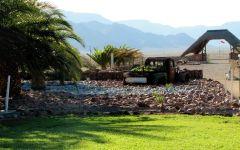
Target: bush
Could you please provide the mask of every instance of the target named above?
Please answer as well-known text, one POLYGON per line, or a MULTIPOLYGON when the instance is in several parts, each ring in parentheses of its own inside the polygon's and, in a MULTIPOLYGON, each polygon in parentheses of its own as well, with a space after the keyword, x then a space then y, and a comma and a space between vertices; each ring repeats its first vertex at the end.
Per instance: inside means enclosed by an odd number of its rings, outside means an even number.
POLYGON ((155 102, 156 100, 159 104, 163 104, 163 103, 165 99, 164 95, 162 94, 164 93, 160 93, 160 94, 156 92, 153 92, 153 97, 155 98, 155 102))
POLYGON ((173 87, 173 84, 171 82, 170 84, 166 84, 165 87, 167 89, 169 89, 173 87))

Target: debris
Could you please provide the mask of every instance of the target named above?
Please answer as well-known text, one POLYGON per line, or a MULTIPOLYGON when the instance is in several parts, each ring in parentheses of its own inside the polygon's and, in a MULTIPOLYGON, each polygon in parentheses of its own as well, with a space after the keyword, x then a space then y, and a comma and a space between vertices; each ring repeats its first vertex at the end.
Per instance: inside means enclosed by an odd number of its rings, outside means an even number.
POLYGON ((173 90, 166 90, 166 86, 148 86, 146 85, 130 86, 123 85, 121 81, 84 81, 80 82, 75 85, 68 84, 64 86, 54 84, 47 87, 47 91, 41 92, 32 91, 26 92, 24 98, 17 100, 10 104, 11 109, 21 110, 24 115, 55 115, 72 113, 83 114, 86 112, 95 114, 100 112, 105 114, 106 113, 110 114, 120 112, 127 112, 131 114, 130 111, 136 114, 143 112, 180 113, 191 114, 214 115, 223 115, 230 116, 240 114, 240 102, 236 99, 231 100, 231 94, 225 90, 222 84, 216 81, 203 79, 199 80, 194 80, 184 84, 174 85, 172 86, 173 90), (159 92, 164 98, 162 105, 161 105, 153 98, 153 92, 159 92), (74 86, 78 88, 78 92, 73 92, 74 86))

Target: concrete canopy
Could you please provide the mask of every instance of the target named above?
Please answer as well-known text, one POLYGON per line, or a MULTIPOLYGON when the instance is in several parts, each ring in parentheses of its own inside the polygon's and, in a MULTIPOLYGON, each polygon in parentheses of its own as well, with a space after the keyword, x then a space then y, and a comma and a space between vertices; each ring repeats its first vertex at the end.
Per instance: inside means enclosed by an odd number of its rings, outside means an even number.
POLYGON ((183 57, 191 53, 196 54, 200 53, 204 48, 210 40, 219 39, 224 39, 232 46, 234 50, 236 50, 240 43, 239 39, 233 34, 229 31, 225 29, 223 30, 209 30, 205 33, 190 46, 181 56, 183 57))

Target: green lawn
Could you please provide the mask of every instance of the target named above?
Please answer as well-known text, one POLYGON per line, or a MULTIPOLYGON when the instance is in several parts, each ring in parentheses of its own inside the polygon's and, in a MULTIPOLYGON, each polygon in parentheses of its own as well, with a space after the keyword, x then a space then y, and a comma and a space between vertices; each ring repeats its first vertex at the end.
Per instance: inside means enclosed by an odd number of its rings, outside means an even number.
POLYGON ((101 117, 88 117, 84 118, 72 116, 61 117, 41 118, 18 122, 14 122, 0 125, 0 149, 84 149, 147 149, 145 150, 160 149, 184 149, 182 150, 191 149, 231 149, 229 150, 240 149, 240 117, 232 117, 232 118, 216 116, 199 116, 177 115, 151 115, 147 116, 135 116, 101 117))

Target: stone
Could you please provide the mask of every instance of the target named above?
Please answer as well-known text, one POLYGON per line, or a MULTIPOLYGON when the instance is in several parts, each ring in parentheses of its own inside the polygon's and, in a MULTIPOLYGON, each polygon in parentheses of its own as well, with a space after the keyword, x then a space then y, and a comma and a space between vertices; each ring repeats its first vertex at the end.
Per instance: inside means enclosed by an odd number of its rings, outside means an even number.
POLYGON ((235 103, 232 104, 232 107, 235 108, 239 108, 240 106, 240 104, 235 102, 235 103))
POLYGON ((137 103, 138 107, 145 107, 143 108, 148 107, 149 107, 149 105, 143 102, 139 102, 137 103))
POLYGON ((187 84, 173 85, 173 90, 170 91, 165 89, 164 86, 139 85, 131 86, 130 85, 124 86, 121 81, 81 81, 77 83, 78 93, 76 89, 76 85, 68 83, 66 86, 59 86, 58 83, 48 83, 46 92, 28 91, 25 94, 24 98, 11 105, 11 107, 24 109, 24 114, 29 115, 42 115, 40 111, 45 111, 43 115, 47 114, 48 115, 75 113, 81 112, 80 106, 84 107, 86 111, 94 111, 94 109, 91 110, 90 107, 97 109, 100 107, 116 107, 122 109, 126 108, 133 111, 137 108, 158 110, 160 109, 167 113, 174 113, 205 114, 225 114, 229 113, 236 114, 239 112, 239 101, 235 99, 232 102, 230 93, 226 91, 220 83, 210 80, 203 79, 191 81, 187 84), (163 105, 159 104, 151 94, 156 91, 160 93, 164 96, 163 105), (232 109, 232 112, 226 111, 228 109, 232 109))

